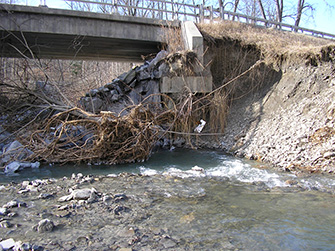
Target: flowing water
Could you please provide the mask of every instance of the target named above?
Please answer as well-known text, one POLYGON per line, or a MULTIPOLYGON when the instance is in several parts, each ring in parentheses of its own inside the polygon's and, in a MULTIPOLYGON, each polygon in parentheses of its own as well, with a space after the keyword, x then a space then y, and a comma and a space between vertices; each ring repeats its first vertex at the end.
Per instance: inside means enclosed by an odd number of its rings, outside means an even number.
POLYGON ((116 182, 106 184, 94 185, 97 190, 103 190, 106 185, 110 189, 122 186, 127 193, 136 196, 146 194, 154 201, 150 205, 150 216, 140 223, 142 228, 159 229, 165 229, 171 236, 178 237, 179 243, 191 250, 222 250, 229 249, 252 250, 335 250, 335 197, 333 192, 335 187, 335 180, 331 176, 315 175, 300 177, 284 172, 277 172, 256 162, 246 161, 214 151, 177 150, 155 153, 148 162, 116 166, 48 166, 33 170, 26 170, 15 176, 0 175, 0 183, 11 181, 19 182, 28 179, 52 177, 58 178, 80 172, 85 175, 90 174, 96 175, 119 174, 123 172, 142 174, 130 183, 117 181, 118 177, 114 177, 116 182))

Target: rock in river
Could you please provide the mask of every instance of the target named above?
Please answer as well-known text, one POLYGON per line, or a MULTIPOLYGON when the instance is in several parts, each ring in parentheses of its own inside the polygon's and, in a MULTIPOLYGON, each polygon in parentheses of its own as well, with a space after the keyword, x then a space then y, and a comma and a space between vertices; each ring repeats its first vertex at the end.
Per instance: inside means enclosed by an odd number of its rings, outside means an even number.
POLYGON ((92 202, 96 196, 97 191, 93 188, 87 188, 83 189, 77 189, 72 191, 70 195, 67 195, 60 198, 59 199, 58 201, 63 202, 73 200, 71 199, 78 200, 86 200, 90 199, 92 202))
POLYGON ((44 220, 41 220, 38 224, 33 227, 33 230, 38 231, 40 233, 47 232, 51 232, 54 228, 54 224, 51 220, 47 219, 42 219, 44 220))

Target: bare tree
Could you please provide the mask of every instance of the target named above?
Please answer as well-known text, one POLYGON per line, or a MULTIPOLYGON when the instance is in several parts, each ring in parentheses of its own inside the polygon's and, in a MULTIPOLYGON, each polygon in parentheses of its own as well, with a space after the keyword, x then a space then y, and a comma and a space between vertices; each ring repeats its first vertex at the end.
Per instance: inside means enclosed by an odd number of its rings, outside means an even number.
POLYGON ((261 11, 262 15, 263 18, 266 19, 267 19, 263 5, 262 0, 258 0, 259 7, 261 11))
MULTIPOLYGON (((235 0, 234 7, 234 8, 233 12, 237 12, 238 7, 239 3, 239 0, 235 0)), ((233 22, 235 17, 235 15, 233 18, 233 22)))
POLYGON ((239 1, 240 0, 235 0, 234 7, 234 12, 236 12, 238 7, 239 1))
POLYGON ((276 18, 277 16, 276 21, 278 22, 282 22, 283 18, 283 9, 284 5, 283 4, 283 0, 276 0, 276 7, 277 13, 276 18))
POLYGON ((297 11, 295 21, 295 26, 299 26, 302 16, 302 15, 305 11, 309 10, 311 11, 311 15, 313 15, 314 10, 313 6, 303 0, 298 0, 297 7, 297 11))

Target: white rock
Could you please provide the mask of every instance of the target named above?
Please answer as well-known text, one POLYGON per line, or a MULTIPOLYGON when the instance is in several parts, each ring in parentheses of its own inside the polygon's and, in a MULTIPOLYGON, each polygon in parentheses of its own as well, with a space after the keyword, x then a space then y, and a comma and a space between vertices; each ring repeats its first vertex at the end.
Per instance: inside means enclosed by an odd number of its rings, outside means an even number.
POLYGON ((72 200, 73 198, 72 194, 64 196, 63 196, 57 200, 60 202, 63 202, 72 200))
POLYGON ((0 210, 0 216, 3 216, 8 214, 9 210, 7 208, 1 207, 0 210))
POLYGON ((335 157, 335 152, 331 151, 327 152, 326 151, 323 155, 324 158, 330 158, 335 157))
POLYGON ((34 230, 39 232, 41 233, 46 232, 50 232, 54 229, 55 225, 54 224, 51 220, 47 219, 44 219, 42 220, 38 223, 39 224, 33 227, 34 230))
POLYGON ((89 198, 90 198, 91 194, 97 193, 95 192, 97 191, 93 188, 89 189, 90 188, 87 188, 83 189, 75 190, 72 192, 73 198, 74 199, 81 200, 85 200, 89 198))
POLYGON ((196 171, 199 172, 204 173, 204 169, 198 166, 194 166, 193 168, 192 166, 192 171, 196 171))
POLYGON ((22 184, 23 189, 24 188, 28 186, 29 184, 30 186, 30 181, 23 181, 22 184))
POLYGON ((7 174, 12 174, 22 169, 27 168, 39 168, 40 164, 40 162, 32 162, 34 163, 28 162, 22 162, 14 161, 7 165, 6 166, 4 172, 7 174))
POLYGON ((0 246, 5 250, 8 250, 14 247, 15 243, 15 241, 11 238, 0 242, 0 246))
POLYGON ((19 170, 20 166, 20 162, 15 161, 13 162, 12 162, 5 167, 4 172, 4 173, 9 174, 11 174, 19 170))
POLYGON ((93 194, 94 196, 97 192, 95 188, 85 188, 83 189, 78 189, 71 191, 71 194, 66 196, 64 196, 58 199, 59 202, 63 202, 73 200, 71 199, 80 200, 86 200, 90 198, 93 198, 93 194))

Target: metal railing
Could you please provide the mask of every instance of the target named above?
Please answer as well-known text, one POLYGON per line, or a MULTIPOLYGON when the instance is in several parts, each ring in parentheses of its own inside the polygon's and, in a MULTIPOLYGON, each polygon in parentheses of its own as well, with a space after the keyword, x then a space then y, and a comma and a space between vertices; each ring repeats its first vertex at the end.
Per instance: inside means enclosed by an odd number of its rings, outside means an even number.
MULTIPOLYGON (((234 12, 227 11, 222 8, 215 8, 212 6, 205 6, 201 4, 192 4, 182 3, 175 0, 102 0, 98 1, 90 0, 62 0, 67 5, 60 8, 84 11, 103 13, 133 16, 166 20, 179 20, 184 21, 188 20, 196 22, 216 22, 222 20, 228 20, 240 22, 268 28, 275 28, 280 30, 289 31, 330 39, 335 39, 335 34, 332 34, 279 22, 269 20, 250 16, 234 12)), ((20 4, 31 5, 31 2, 35 2, 35 6, 38 1, 26 0, 8 0, 2 1, 0 0, 0 3, 5 2, 12 4, 20 4)), ((47 6, 46 0, 39 0, 39 6, 47 6)), ((50 3, 55 1, 50 1, 50 3)))

